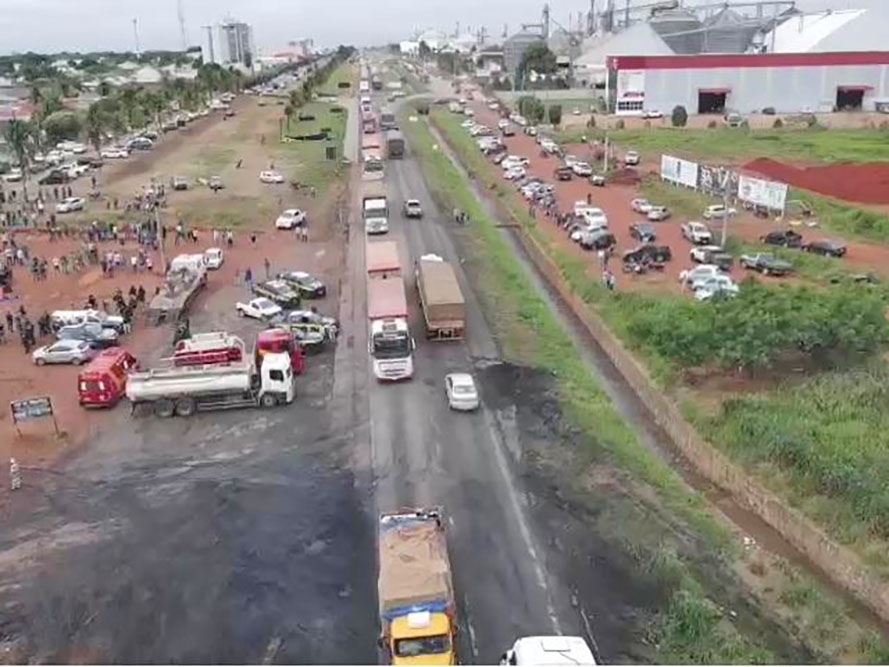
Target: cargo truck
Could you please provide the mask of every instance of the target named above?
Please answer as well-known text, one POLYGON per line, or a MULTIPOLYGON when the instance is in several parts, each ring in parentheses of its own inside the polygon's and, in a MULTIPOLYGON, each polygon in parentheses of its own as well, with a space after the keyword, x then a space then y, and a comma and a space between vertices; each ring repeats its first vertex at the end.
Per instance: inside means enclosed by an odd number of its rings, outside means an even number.
POLYGON ((379 91, 383 89, 383 84, 382 77, 378 74, 374 74, 371 79, 371 86, 374 91, 379 91))
POLYGON ((414 511, 381 514, 379 530, 379 563, 378 596, 380 608, 381 642, 392 664, 455 664, 455 620, 456 610, 453 586, 442 518, 439 510, 419 509, 414 511))
POLYGON ((380 184, 372 184, 364 190, 364 194, 362 198, 362 213, 365 226, 365 230, 368 235, 381 234, 388 233, 389 229, 388 224, 388 205, 385 192, 385 188, 380 184))
POLYGON ((386 133, 386 153, 388 159, 401 159, 404 157, 405 147, 405 141, 401 132, 397 130, 391 130, 386 133))
POLYGON ((412 355, 415 344, 410 334, 407 318, 408 313, 403 279, 399 276, 394 277, 371 279, 367 281, 368 301, 368 315, 370 331, 368 345, 375 377, 382 381, 394 381, 412 378, 413 364, 412 355))
POLYGON ((463 338, 465 325, 465 309, 464 298, 452 267, 439 256, 432 254, 422 256, 416 264, 415 275, 419 298, 424 317, 427 340, 459 340, 463 338))
POLYGON ((401 276, 401 266, 396 241, 373 241, 366 244, 366 266, 367 276, 369 280, 392 277, 401 276))
POLYGON ((395 114, 392 110, 387 108, 381 111, 380 120, 380 129, 383 131, 387 131, 397 129, 397 120, 395 114))
POLYGON ((269 407, 292 402, 295 396, 295 383, 289 355, 284 353, 268 353, 262 356, 258 368, 253 359, 245 359, 238 363, 185 366, 172 365, 129 373, 125 392, 134 412, 141 406, 150 406, 158 417, 189 416, 198 411, 256 406, 269 407))

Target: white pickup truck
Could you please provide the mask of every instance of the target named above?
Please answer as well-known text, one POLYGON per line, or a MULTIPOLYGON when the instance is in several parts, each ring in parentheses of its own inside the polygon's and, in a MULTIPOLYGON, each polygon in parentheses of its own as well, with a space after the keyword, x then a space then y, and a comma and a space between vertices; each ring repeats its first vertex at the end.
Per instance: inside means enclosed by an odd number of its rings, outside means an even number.
POLYGON ((283 309, 269 299, 263 297, 259 297, 246 302, 237 302, 236 307, 237 313, 243 317, 248 317, 265 320, 270 319, 281 313, 283 309))

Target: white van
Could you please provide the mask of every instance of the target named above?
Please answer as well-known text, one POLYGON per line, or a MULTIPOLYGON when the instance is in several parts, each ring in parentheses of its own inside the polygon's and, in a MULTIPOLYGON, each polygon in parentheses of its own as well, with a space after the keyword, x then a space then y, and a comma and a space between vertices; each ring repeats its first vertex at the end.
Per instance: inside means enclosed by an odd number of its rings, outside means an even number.
POLYGON ((224 260, 224 253, 222 249, 213 247, 204 251, 204 263, 208 270, 216 270, 220 268, 224 260))
POLYGON ((88 309, 83 310, 69 311, 57 310, 50 315, 52 325, 55 330, 65 326, 72 326, 79 325, 84 323, 97 324, 104 328, 110 328, 120 332, 123 327, 123 318, 119 316, 110 315, 103 311, 88 309))
POLYGON ((518 638, 512 648, 503 654, 500 661, 500 665, 597 665, 595 658, 583 638, 574 636, 534 636, 518 638))

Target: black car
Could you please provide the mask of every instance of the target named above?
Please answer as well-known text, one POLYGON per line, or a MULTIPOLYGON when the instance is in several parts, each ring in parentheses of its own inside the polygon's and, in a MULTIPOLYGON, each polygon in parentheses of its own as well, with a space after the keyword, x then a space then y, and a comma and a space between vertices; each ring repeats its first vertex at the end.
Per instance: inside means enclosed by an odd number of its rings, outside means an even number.
POLYGON ((630 225, 630 236, 642 243, 653 243, 656 239, 656 233, 653 225, 646 222, 638 222, 630 225))
POLYGON ((322 281, 308 273, 301 271, 289 271, 278 274, 278 278, 286 283, 306 298, 322 298, 326 296, 326 286, 322 281))
POLYGON ((754 270, 765 275, 782 276, 792 273, 794 269, 791 263, 776 257, 769 253, 759 253, 755 254, 748 254, 742 255, 739 259, 739 263, 742 268, 754 270))
POLYGON ((51 185, 66 184, 71 180, 69 175, 66 171, 60 170, 52 170, 38 181, 38 185, 51 185))
POLYGON ((847 249, 845 245, 839 242, 830 240, 816 240, 803 245, 801 249, 806 252, 817 254, 819 255, 840 258, 846 254, 847 249))
POLYGON ((254 294, 259 297, 264 297, 287 309, 293 309, 298 308, 301 302, 300 293, 295 289, 286 281, 280 279, 276 280, 270 280, 256 284, 253 289, 254 294))
POLYGON ((554 172, 555 178, 560 181, 567 181, 572 180, 573 176, 573 170, 568 165, 564 165, 556 168, 554 172))
POLYGON ((624 263, 643 263, 647 261, 664 262, 671 260, 672 256, 670 246, 649 244, 644 244, 624 253, 622 259, 624 263))
POLYGON ((793 230, 777 230, 768 233, 760 237, 760 241, 765 244, 791 248, 798 248, 802 246, 802 236, 793 230))

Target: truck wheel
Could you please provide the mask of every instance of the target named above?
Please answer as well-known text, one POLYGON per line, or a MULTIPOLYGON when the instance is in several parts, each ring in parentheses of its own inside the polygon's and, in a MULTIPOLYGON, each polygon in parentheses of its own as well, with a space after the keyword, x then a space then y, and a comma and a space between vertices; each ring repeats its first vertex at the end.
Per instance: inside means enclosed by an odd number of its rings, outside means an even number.
POLYGON ((267 393, 262 395, 260 402, 261 407, 265 408, 269 408, 277 406, 278 401, 275 395, 270 393, 267 393))
POLYGON ((173 416, 175 411, 175 406, 172 400, 166 399, 161 399, 154 403, 154 411, 156 416, 163 418, 169 418, 173 416))
POLYGON ((190 398, 181 398, 176 401, 175 408, 176 414, 183 417, 187 417, 193 415, 196 410, 196 406, 194 400, 190 398))

